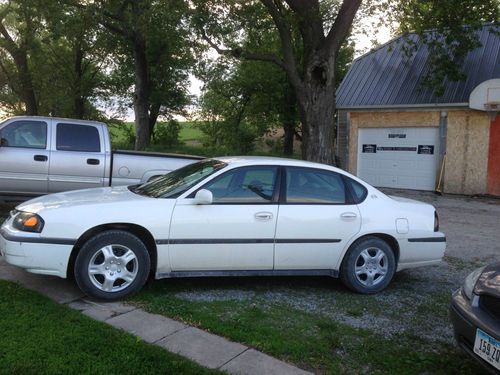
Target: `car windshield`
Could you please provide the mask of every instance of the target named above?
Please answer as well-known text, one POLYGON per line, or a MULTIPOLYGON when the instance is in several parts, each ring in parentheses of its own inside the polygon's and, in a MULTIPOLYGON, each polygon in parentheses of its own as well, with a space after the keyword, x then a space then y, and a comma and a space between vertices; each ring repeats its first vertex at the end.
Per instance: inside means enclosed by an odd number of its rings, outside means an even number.
POLYGON ((155 198, 176 198, 203 179, 215 172, 225 167, 227 164, 221 161, 208 159, 192 164, 190 164, 179 169, 171 172, 159 178, 141 185, 137 185, 129 187, 131 191, 137 194, 143 195, 155 198))

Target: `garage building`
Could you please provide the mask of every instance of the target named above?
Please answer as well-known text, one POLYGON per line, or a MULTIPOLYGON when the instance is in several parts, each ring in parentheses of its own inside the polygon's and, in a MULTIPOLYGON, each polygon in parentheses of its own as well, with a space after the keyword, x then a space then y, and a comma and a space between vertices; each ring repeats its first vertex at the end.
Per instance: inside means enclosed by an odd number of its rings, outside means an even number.
MULTIPOLYGON (((500 195, 500 116, 496 115, 500 109, 500 29, 498 25, 488 24, 478 31, 482 46, 469 53, 463 63, 463 71, 467 78, 462 81, 444 81, 444 94, 438 96, 430 89, 423 87, 421 83, 427 71, 429 51, 421 42, 411 57, 404 53, 404 39, 400 37, 356 59, 337 92, 338 123, 336 153, 340 166, 375 186, 423 190, 440 190, 447 193, 500 195)), ((418 44, 418 35, 408 36, 418 44)))

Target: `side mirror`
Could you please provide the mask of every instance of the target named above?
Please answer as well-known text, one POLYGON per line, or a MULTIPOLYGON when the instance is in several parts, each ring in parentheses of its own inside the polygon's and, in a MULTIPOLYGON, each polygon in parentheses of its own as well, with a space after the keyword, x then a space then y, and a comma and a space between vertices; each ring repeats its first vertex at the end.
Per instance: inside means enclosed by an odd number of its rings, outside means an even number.
POLYGON ((212 204, 213 200, 213 195, 211 191, 204 189, 200 189, 196 194, 194 198, 194 203, 198 205, 207 205, 212 204))

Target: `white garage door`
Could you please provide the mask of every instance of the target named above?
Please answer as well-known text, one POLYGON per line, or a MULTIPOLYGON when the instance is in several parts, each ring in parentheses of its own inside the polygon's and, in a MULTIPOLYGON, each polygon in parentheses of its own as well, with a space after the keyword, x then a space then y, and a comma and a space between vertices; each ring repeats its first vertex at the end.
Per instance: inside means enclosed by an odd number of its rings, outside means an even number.
POLYGON ((385 187, 424 190, 434 190, 436 185, 436 178, 439 162, 439 128, 366 128, 359 129, 358 144, 358 176, 367 182, 378 187, 385 187))

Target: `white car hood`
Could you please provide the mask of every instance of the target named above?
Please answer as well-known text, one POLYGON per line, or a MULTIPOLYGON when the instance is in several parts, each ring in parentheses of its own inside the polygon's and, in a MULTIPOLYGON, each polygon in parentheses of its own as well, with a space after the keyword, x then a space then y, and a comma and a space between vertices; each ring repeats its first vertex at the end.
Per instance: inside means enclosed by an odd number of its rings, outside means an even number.
POLYGON ((126 186, 119 186, 117 187, 98 188, 72 191, 47 195, 30 200, 16 207, 16 210, 28 212, 37 213, 48 210, 65 207, 74 207, 84 205, 107 204, 112 203, 127 202, 154 199, 132 193, 126 186))

